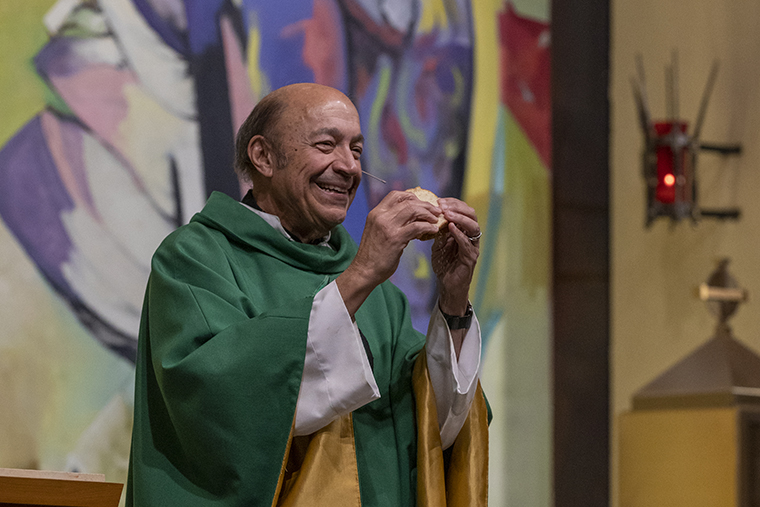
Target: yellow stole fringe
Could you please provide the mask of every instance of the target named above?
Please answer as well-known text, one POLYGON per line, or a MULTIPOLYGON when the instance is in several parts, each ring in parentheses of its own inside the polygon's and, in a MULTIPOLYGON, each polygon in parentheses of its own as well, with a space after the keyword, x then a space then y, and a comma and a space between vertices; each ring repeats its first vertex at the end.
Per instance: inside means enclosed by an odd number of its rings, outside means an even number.
MULTIPOLYGON (((426 354, 423 349, 415 363, 413 377, 417 423, 417 507, 486 507, 488 483, 488 430, 487 411, 480 383, 465 423, 453 445, 448 470, 445 470, 434 394, 427 368, 426 354)), ((348 413, 312 435, 294 438, 291 432, 272 507, 360 507, 361 503, 352 418, 348 413)))

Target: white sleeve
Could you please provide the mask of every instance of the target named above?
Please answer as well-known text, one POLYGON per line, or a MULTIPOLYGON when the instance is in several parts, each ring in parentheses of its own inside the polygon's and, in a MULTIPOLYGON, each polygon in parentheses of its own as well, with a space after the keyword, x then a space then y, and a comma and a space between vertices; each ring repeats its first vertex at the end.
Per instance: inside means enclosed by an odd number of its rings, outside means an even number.
POLYGON ((479 374, 481 351, 481 337, 479 323, 474 315, 470 326, 464 338, 458 362, 449 328, 437 304, 429 322, 426 348, 429 374, 435 395, 442 445, 445 450, 452 445, 464 423, 476 391, 479 374))
POLYGON ((380 397, 380 393, 373 374, 356 324, 351 320, 335 280, 317 293, 314 299, 310 315, 303 375, 296 406, 295 435, 308 435, 320 429, 339 417, 352 411, 380 397))

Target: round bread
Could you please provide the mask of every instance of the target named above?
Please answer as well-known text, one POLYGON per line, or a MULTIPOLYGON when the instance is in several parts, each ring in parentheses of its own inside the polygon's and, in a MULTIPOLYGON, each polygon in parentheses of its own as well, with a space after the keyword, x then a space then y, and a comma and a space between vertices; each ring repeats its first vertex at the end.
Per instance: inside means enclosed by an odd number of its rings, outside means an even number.
MULTIPOLYGON (((438 197, 432 192, 417 186, 417 187, 405 190, 415 195, 418 199, 433 204, 434 206, 438 206, 438 197)), ((446 225, 447 227, 448 222, 441 213, 438 218, 437 224, 439 233, 446 225)), ((424 241, 432 239, 435 237, 436 233, 426 233, 417 237, 417 239, 424 241)))

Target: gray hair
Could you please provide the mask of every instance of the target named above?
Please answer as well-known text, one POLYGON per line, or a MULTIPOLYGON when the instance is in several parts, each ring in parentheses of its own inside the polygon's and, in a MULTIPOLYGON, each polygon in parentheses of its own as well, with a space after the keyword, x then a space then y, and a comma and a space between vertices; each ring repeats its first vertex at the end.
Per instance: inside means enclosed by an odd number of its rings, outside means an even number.
POLYGON ((277 93, 271 93, 258 102, 239 129, 236 136, 234 166, 235 172, 244 179, 252 181, 256 170, 247 153, 249 141, 258 134, 265 138, 274 155, 275 162, 279 168, 286 162, 280 143, 277 139, 277 129, 278 123, 287 105, 277 93))

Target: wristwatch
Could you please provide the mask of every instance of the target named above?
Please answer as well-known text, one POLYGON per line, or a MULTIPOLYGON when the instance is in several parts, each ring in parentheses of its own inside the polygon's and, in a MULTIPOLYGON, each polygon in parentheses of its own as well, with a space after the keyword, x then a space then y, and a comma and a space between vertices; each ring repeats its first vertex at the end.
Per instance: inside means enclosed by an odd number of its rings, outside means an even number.
POLYGON ((465 314, 462 316, 456 316, 450 315, 442 311, 441 312, 450 330, 464 329, 468 329, 471 324, 473 313, 473 309, 469 302, 465 314))

